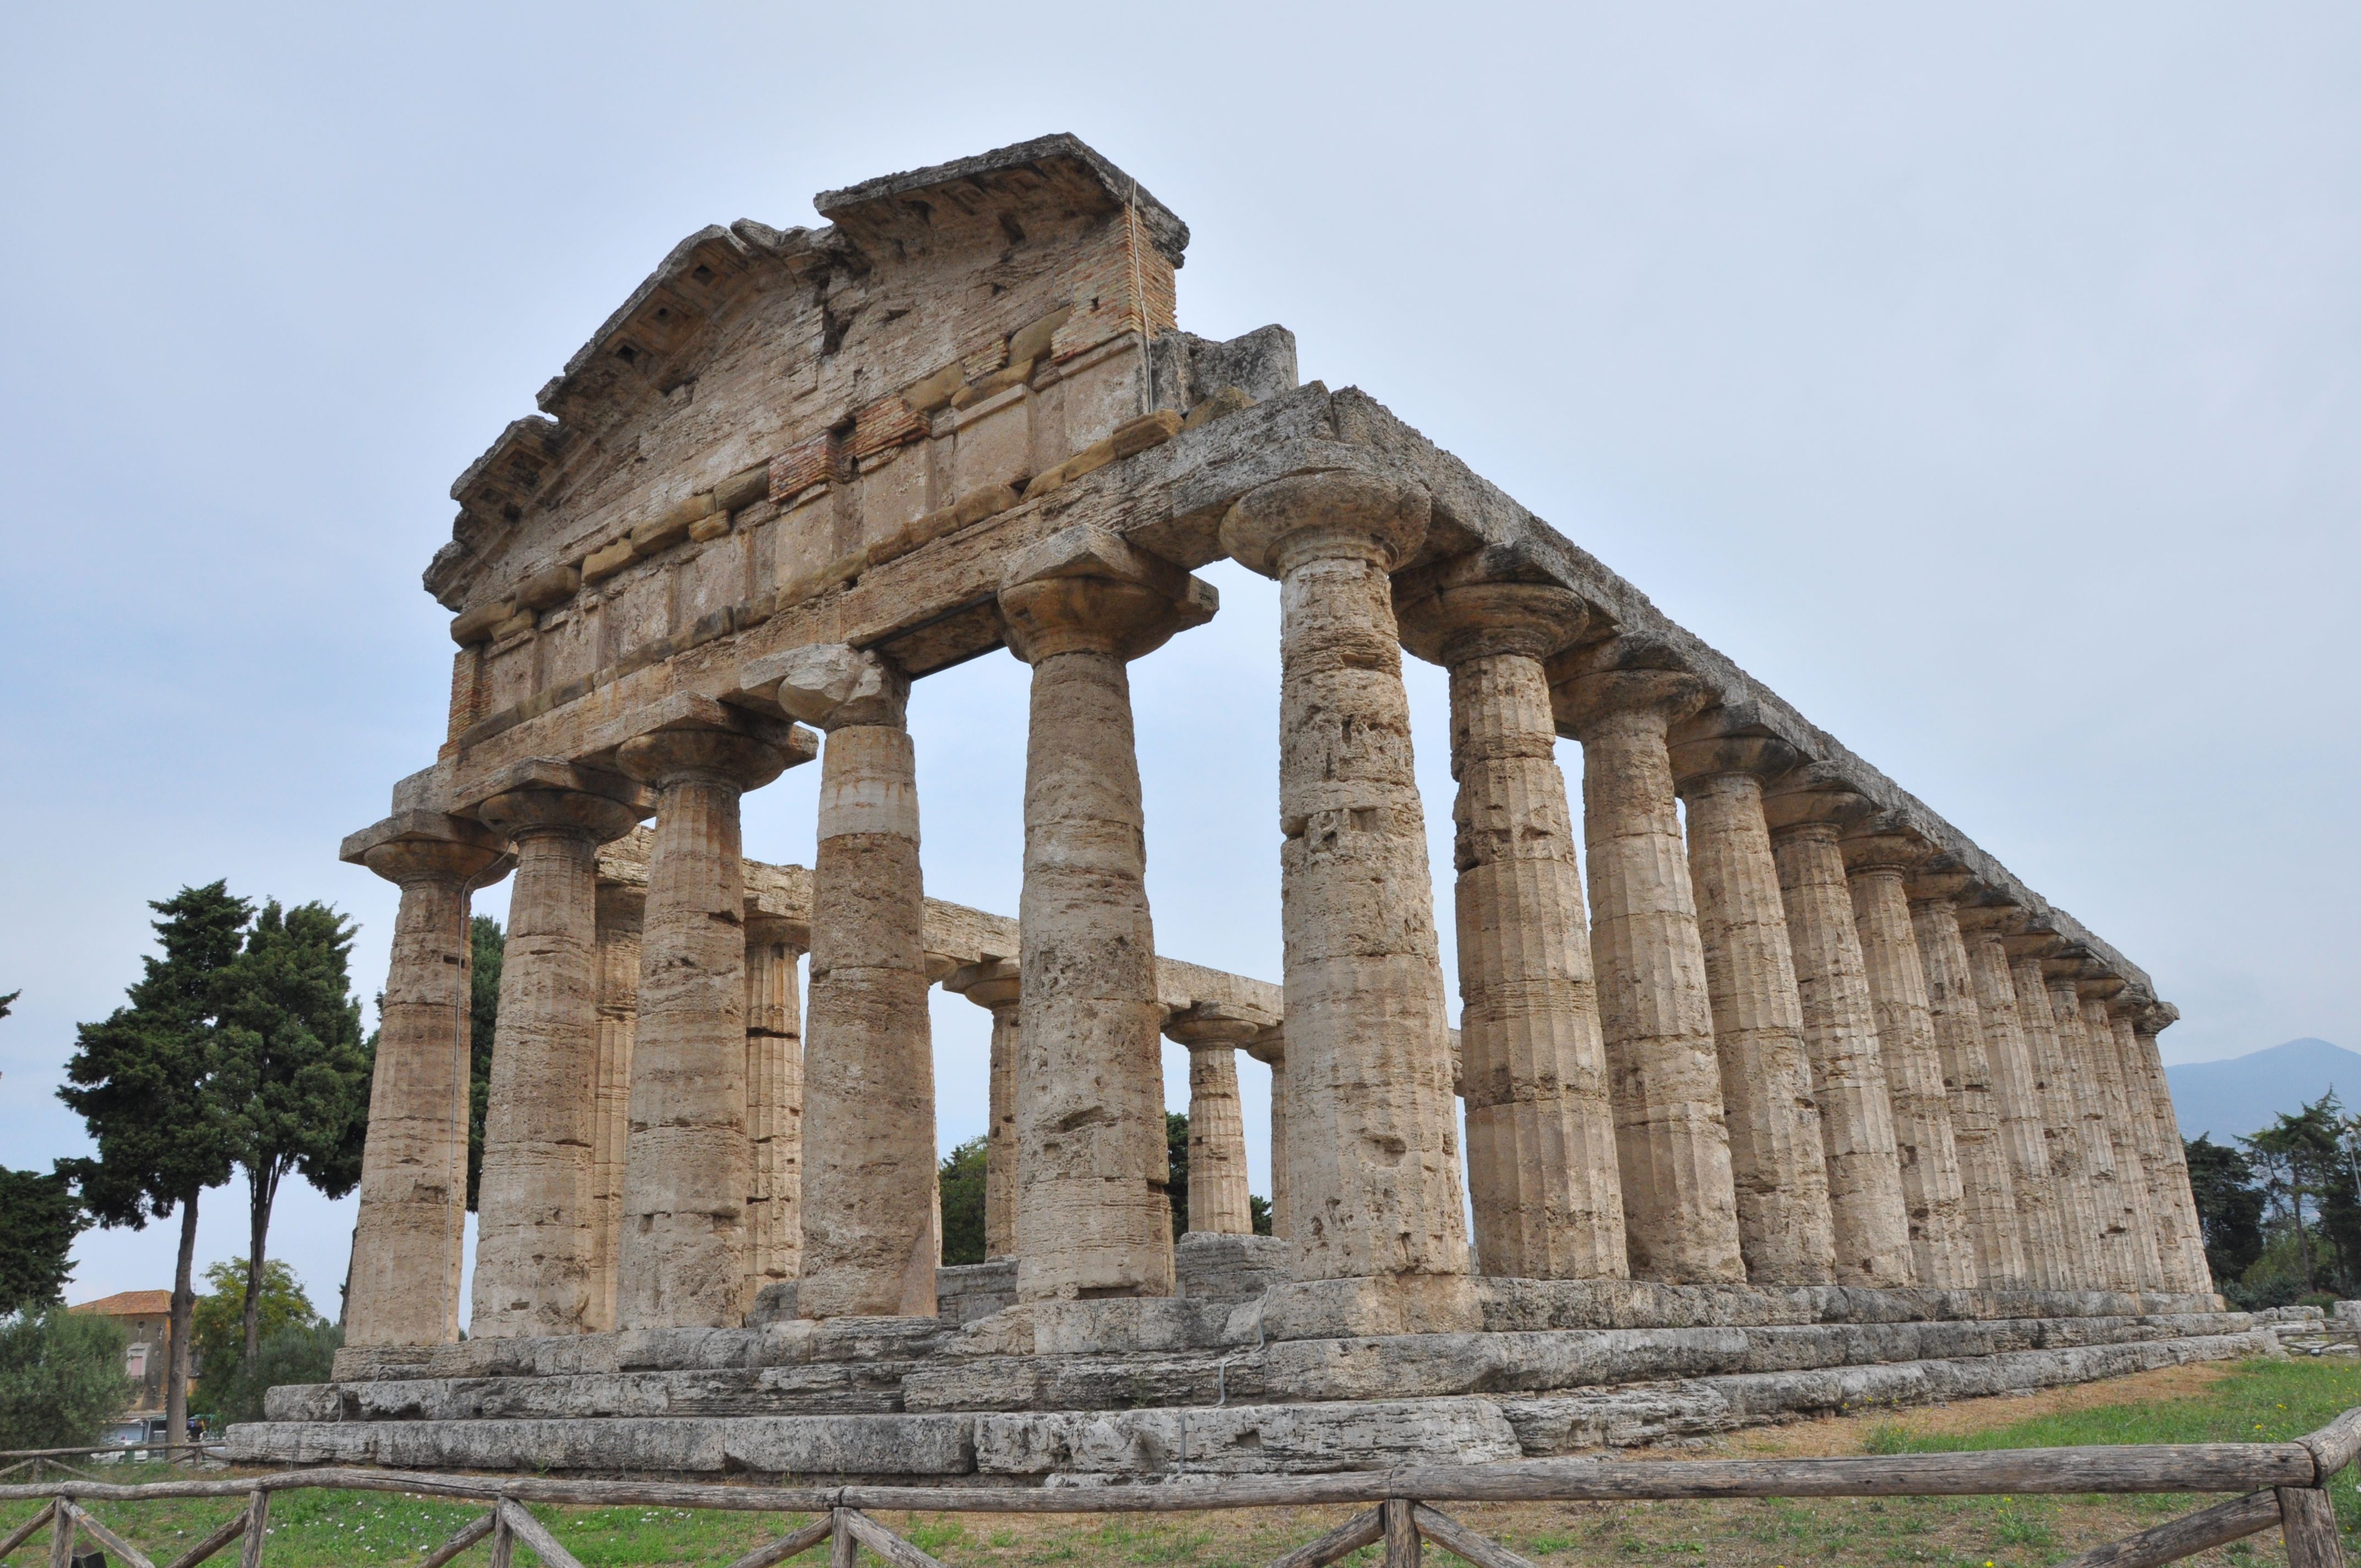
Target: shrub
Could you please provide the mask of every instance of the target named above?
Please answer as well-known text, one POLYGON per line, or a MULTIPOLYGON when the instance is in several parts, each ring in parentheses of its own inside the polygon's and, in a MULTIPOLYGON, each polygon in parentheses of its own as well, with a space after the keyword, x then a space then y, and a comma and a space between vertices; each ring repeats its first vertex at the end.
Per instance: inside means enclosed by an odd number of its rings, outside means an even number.
POLYGON ((207 1376, 203 1387, 204 1414, 225 1423, 264 1420, 264 1398, 269 1388, 282 1385, 324 1383, 331 1379, 335 1354, 342 1343, 342 1330, 336 1325, 318 1321, 289 1323, 264 1336, 251 1377, 233 1358, 225 1372, 207 1376))
POLYGON ((103 1317, 72 1313, 52 1305, 0 1320, 0 1450, 94 1445, 103 1426, 128 1408, 137 1391, 124 1371, 127 1338, 121 1324, 103 1317))

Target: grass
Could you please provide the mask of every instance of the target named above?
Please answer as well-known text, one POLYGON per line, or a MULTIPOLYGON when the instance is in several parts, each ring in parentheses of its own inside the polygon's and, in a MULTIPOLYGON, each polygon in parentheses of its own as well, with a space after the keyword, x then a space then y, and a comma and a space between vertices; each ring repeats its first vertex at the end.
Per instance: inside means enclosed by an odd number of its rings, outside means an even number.
MULTIPOLYGON (((1446 1510, 1548 1568, 2039 1568, 2214 1499, 2125 1497, 1980 1497, 1482 1505, 1446 1510)), ((1881 1412, 1742 1433, 1719 1443, 1719 1452, 1747 1455, 1850 1453, 1897 1453, 2100 1443, 2285 1440, 2315 1429, 2361 1399, 2361 1368, 2309 1359, 2168 1370, 2026 1398, 1970 1401, 1939 1409, 1881 1412)), ((1306 1508, 1128 1516, 884 1515, 881 1522, 954 1568, 1258 1568, 1346 1517, 1347 1508, 1306 1508)), ((473 1505, 416 1501, 377 1493, 283 1492, 274 1500, 267 1568, 349 1568, 353 1564, 413 1563, 482 1509, 473 1505)), ((542 1508, 533 1510, 588 1568, 717 1567, 807 1521, 805 1515, 696 1513, 675 1509, 542 1508)), ((236 1511, 225 1499, 99 1506, 99 1517, 164 1563, 236 1511)), ((2268 1568, 2285 1560, 2276 1531, 2191 1560, 2202 1568, 2268 1568)), ((2345 1530, 2361 1525, 2361 1497, 2349 1473, 2332 1488, 2345 1530)), ((45 1537, 10 1556, 16 1566, 46 1563, 45 1537)), ((0 1503, 0 1532, 30 1515, 32 1505, 0 1503)), ((107 1480, 157 1478, 161 1469, 108 1468, 107 1480)), ((1382 1553, 1368 1547, 1345 1560, 1353 1568, 1374 1568, 1382 1553)), ((1438 1568, 1455 1568, 1455 1560, 1432 1548, 1438 1568)), ((488 1549, 478 1545, 461 1562, 481 1563, 488 1549)), ((820 1568, 817 1550, 798 1568, 820 1568)), ((520 1547, 519 1568, 537 1560, 520 1547)))

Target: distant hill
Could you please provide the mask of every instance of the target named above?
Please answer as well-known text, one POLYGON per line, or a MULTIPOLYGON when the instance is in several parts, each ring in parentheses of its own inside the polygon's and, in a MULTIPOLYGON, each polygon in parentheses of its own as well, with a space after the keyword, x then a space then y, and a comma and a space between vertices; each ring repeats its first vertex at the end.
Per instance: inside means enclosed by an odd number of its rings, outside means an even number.
POLYGON ((2166 1072, 2183 1137, 2192 1140, 2203 1134, 2224 1145, 2235 1135, 2249 1135, 2270 1124, 2279 1113, 2295 1112, 2333 1087, 2347 1108, 2361 1109, 2361 1055, 2319 1038, 2297 1039, 2239 1058, 2166 1067, 2166 1072))

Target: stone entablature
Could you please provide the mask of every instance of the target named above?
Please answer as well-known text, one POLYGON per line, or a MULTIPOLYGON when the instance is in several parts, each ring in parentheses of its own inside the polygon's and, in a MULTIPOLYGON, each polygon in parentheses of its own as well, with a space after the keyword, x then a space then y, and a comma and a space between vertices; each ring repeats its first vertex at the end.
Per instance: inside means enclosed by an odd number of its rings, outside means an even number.
MULTIPOLYGON (((687 239, 456 488, 463 513, 427 584, 458 615, 449 740, 345 854, 403 885, 357 1254, 350 1354, 429 1361, 456 1334, 467 894, 516 866, 520 943, 506 964, 475 1321, 487 1339, 725 1332, 780 1312, 821 1324, 967 1322, 927 1354, 1038 1355, 1049 1323, 1076 1349, 1152 1356, 1141 1322, 1210 1322, 1206 1280, 1260 1278, 1255 1343, 1310 1311, 1331 1340, 1503 1334, 1497 1304, 1534 1289, 1671 1325, 1696 1292, 1843 1292, 1903 1322, 2005 1317, 2043 1324, 2215 1308, 2154 1037, 2177 1016, 2141 970, 1570 542, 1357 390, 1300 384, 1283 328, 1213 344, 1177 330, 1171 289, 1186 227, 1072 137, 1054 137, 821 196, 829 229, 712 228, 687 239), (1283 987, 1193 969, 1155 954, 1126 666, 1218 611, 1194 568, 1225 557, 1279 582, 1283 987), (1024 890, 1018 921, 925 898, 909 683, 1004 646, 1031 667, 1024 890), (984 1272, 939 1273, 928 986, 961 992, 994 1017, 984 1272), (1462 1034, 1450 1029, 1400 654, 1450 670, 1462 1034), (808 872, 744 857, 739 795, 818 759, 819 852, 808 872), (1197 1108, 1189 1238, 1176 1253, 1166 1223, 1159 1034, 1189 1047, 1197 1108), (1274 1243, 1248 1239, 1234 1054, 1271 1067, 1274 1243), (1556 758, 1561 736, 1581 742, 1580 814, 1556 758), (1206 1271, 1215 1243, 1260 1260, 1206 1271)), ((2243 1331, 2193 1321, 2130 1335, 2211 1355, 2243 1331)), ((2036 1380, 2122 1362, 2047 1350, 2036 1380)), ((1952 1346, 1927 1364, 2020 1354, 1952 1346)))

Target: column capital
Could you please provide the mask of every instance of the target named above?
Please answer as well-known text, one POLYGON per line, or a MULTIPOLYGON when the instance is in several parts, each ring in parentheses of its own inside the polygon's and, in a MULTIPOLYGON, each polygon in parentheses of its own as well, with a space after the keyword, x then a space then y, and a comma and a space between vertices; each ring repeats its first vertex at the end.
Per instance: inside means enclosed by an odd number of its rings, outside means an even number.
POLYGON ((2152 1039, 2180 1018, 2180 1009, 2172 1003, 2152 1000, 2146 1008, 2134 1017, 2134 1029, 2136 1035, 2152 1039))
POLYGON ((2104 972, 2094 974, 2086 974, 2076 979, 2077 994, 2085 1001, 2114 1002, 2126 988, 2127 982, 2120 977, 2104 972))
POLYGON ((1104 529, 1080 525, 1060 531, 1016 555, 1000 579, 998 600, 1011 652, 1028 664, 1065 652, 1088 652, 1131 660, 1152 651, 1179 631, 1207 622, 1218 609, 1218 596, 1213 587, 1104 529))
POLYGON ((839 642, 806 645, 757 658, 740 667, 739 685, 751 694, 768 699, 791 717, 828 731, 862 724, 902 728, 906 722, 909 678, 882 654, 839 642))
POLYGON ((1478 658, 1520 655, 1538 661, 1550 659, 1575 642, 1590 620, 1590 605, 1570 588, 1536 577, 1531 569, 1496 547, 1454 557, 1404 576, 1392 585, 1394 607, 1404 646, 1421 659, 1450 668, 1478 658))
POLYGON ((1166 1014, 1161 1031, 1168 1037, 1191 1050, 1217 1047, 1236 1048, 1247 1047, 1269 1025, 1268 1020, 1235 1007, 1217 1003, 1195 1003, 1166 1014))
POLYGON ((1923 867, 1910 874, 1905 885, 1906 895, 1913 905, 1941 904, 1956 907, 1958 901, 1976 885, 1976 878, 1963 869, 1938 864, 1923 867))
POLYGON ((1256 488, 1234 503, 1220 525, 1220 543, 1226 554, 1257 574, 1277 577, 1299 561, 1336 557, 1369 560, 1389 573, 1409 560, 1425 541, 1430 522, 1430 497, 1422 486, 1383 476, 1338 470, 1284 477, 1256 488))
POLYGON ((1765 784, 1764 806, 1766 820, 1774 836, 1796 828, 1843 829, 1874 812, 1873 803, 1850 785, 1832 765, 1823 762, 1803 762, 1765 784))
POLYGON ((468 817, 429 811, 400 812, 348 837, 342 843, 339 859, 363 866, 400 885, 421 880, 465 880, 474 888, 498 878, 514 862, 501 836, 468 817))
POLYGON ((1963 930, 1971 938, 1985 938, 2004 940, 2008 935, 2023 929, 2028 913, 2020 906, 2009 901, 1961 902, 1957 908, 1957 915, 1963 930))
POLYGON ((2004 946, 2013 963, 2025 960, 2045 961, 2063 948, 2063 941, 2055 932, 2031 925, 2029 916, 2026 922, 2014 929, 2004 929, 2004 946))
POLYGON ((1673 662, 1668 650, 1620 638, 1577 649, 1551 661, 1547 672, 1556 722, 1580 736, 1619 717, 1643 716, 1665 728, 1711 707, 1716 695, 1705 680, 1673 662))
POLYGON ((1847 832, 1839 840, 1848 873, 1893 872, 1908 878, 1921 872, 1938 851, 1914 832, 1872 822, 1847 832))
POLYGON ((475 783, 460 798, 460 809, 514 840, 546 833, 577 835, 602 843, 622 837, 655 808, 653 794, 643 785, 612 773, 555 759, 534 758, 511 764, 475 783))
POLYGON ((781 916, 761 911, 749 898, 745 916, 745 928, 749 944, 786 946, 800 953, 807 950, 810 934, 808 923, 794 921, 781 916))
POLYGON ((1794 747, 1775 737, 1732 735, 1675 740, 1668 749, 1677 788, 1685 793, 1716 776, 1741 773, 1762 781, 1790 772, 1798 758, 1794 747))
POLYGON ((958 968, 940 981, 945 991, 963 995, 972 1003, 994 1012, 1015 1004, 1019 999, 1020 965, 1015 959, 987 958, 958 968))
POLYGON ((1257 1031, 1254 1038, 1241 1047, 1249 1057, 1268 1066, 1283 1068, 1285 1060, 1285 1030, 1283 1023, 1267 1025, 1257 1031))

